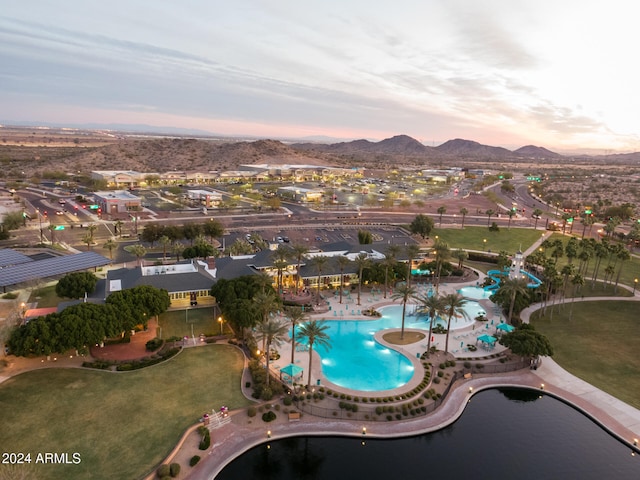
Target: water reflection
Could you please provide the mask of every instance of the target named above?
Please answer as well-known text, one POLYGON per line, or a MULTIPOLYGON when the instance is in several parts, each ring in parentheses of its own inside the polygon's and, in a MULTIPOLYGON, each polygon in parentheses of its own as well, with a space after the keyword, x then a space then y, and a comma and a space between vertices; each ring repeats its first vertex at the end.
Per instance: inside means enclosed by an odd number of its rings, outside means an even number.
POLYGON ((492 479, 525 479, 562 478, 599 479, 605 478, 626 479, 640 478, 640 456, 632 457, 630 448, 608 434, 589 419, 571 407, 540 392, 515 389, 497 389, 482 392, 474 396, 460 419, 450 426, 438 432, 403 439, 379 440, 369 436, 378 428, 384 429, 384 423, 368 427, 365 445, 362 438, 302 437, 280 440, 254 448, 231 463, 216 478, 223 480, 252 478, 285 480, 294 479, 332 480, 362 478, 369 480, 403 478, 492 479))

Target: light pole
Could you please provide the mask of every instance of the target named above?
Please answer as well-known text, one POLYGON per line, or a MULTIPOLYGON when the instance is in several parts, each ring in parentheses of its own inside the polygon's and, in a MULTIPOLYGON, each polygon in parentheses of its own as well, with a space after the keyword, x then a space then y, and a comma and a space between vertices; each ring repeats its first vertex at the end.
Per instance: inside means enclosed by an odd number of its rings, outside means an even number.
POLYGON ((220 325, 220 335, 224 334, 223 333, 223 321, 222 317, 218 317, 218 321, 220 325))
POLYGON ((633 293, 635 296, 635 292, 637 287, 638 282, 638 278, 635 278, 634 280, 634 284, 633 293))
POLYGON ((483 252, 486 251, 486 244, 487 240, 485 237, 483 240, 483 252))

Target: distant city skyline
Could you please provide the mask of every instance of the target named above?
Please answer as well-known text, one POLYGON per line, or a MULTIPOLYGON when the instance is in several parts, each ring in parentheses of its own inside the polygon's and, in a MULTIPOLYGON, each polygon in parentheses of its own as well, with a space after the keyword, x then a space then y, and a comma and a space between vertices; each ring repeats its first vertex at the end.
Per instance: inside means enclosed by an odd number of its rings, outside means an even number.
POLYGON ((92 0, 67 0, 63 3, 34 0, 27 2, 5 2, 0 13, 0 119, 55 124, 137 124, 199 130, 221 135, 284 138, 320 137, 380 140, 404 133, 428 145, 438 145, 455 137, 513 149, 532 144, 558 151, 592 150, 640 151, 638 80, 640 69, 635 63, 636 8, 631 1, 525 0, 399 0, 378 5, 363 0, 308 2, 247 0, 237 2, 136 0, 112 3, 92 0))

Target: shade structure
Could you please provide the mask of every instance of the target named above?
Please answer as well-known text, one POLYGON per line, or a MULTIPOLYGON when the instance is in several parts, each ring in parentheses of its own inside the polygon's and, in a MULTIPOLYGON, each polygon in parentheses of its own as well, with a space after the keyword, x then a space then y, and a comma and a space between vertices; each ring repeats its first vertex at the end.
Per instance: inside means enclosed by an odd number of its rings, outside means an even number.
POLYGON ((294 364, 290 364, 280 369, 280 377, 288 382, 292 382, 296 377, 302 376, 303 368, 298 366, 294 364))
POLYGON ((482 334, 484 335, 481 335, 476 339, 484 343, 490 344, 494 344, 495 343, 497 339, 496 338, 492 336, 487 334, 482 334))
POLYGON ((509 333, 515 330, 515 327, 511 325, 505 323, 501 323, 496 327, 498 331, 499 330, 509 333))

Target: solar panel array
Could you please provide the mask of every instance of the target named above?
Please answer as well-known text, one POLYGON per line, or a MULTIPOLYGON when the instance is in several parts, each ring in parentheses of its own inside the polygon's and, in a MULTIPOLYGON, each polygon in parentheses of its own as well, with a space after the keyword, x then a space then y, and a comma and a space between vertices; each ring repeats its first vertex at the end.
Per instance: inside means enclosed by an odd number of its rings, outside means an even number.
POLYGON ((21 253, 11 249, 2 249, 0 252, 0 268, 30 262, 33 260, 31 258, 21 253))
POLYGON ((101 266, 109 264, 110 260, 105 257, 94 252, 82 252, 77 254, 57 257, 15 265, 0 269, 0 287, 4 287, 17 284, 35 279, 50 277, 101 266))

